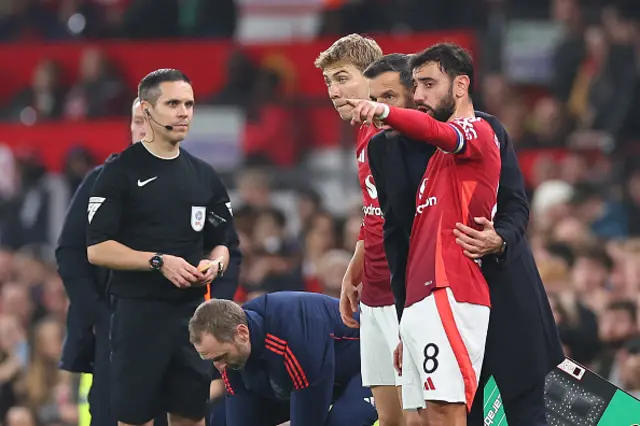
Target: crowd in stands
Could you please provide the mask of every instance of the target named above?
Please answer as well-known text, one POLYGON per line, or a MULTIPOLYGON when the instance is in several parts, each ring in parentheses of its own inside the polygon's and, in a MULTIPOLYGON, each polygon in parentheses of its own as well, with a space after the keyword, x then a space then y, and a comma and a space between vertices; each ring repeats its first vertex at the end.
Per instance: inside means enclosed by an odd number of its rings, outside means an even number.
MULTIPOLYGON (((554 313, 567 354, 640 398, 640 128, 640 23, 627 2, 562 0, 533 1, 486 0, 477 14, 478 1, 461 2, 364 0, 353 2, 326 2, 323 8, 323 34, 342 34, 353 31, 388 32, 473 27, 484 41, 496 38, 495 23, 524 16, 550 20, 565 28, 551 58, 552 77, 547 85, 533 87, 512 82, 494 51, 480 49, 476 107, 498 116, 507 128, 525 171, 531 206, 531 222, 528 234, 554 313), (392 7, 396 20, 381 20, 378 15, 392 7)), ((301 100, 284 88, 277 72, 257 66, 239 49, 228 64, 231 78, 221 92, 205 94, 203 103, 239 106, 248 118, 242 141, 247 164, 229 180, 244 259, 237 299, 240 303, 263 293, 281 290, 307 290, 338 296, 342 277, 358 237, 362 214, 356 198, 346 215, 337 217, 312 182, 296 182, 295 188, 277 177, 282 171, 304 166, 306 131, 294 128, 301 100), (294 208, 283 209, 277 193, 283 189, 295 191, 294 208), (264 123, 269 123, 279 142, 265 136, 264 123)), ((62 176, 48 174, 36 151, 11 151, 0 146, 0 416, 8 426, 67 425, 77 424, 77 378, 58 370, 67 301, 53 260, 52 249, 66 202, 86 172, 102 160, 79 148, 69 152, 62 176)), ((216 0, 216 11, 208 11, 207 1, 146 0, 17 0, 0 6, 0 42, 28 39, 233 37, 240 2, 216 0), (138 25, 142 16, 152 17, 153 25, 138 25)), ((124 84, 118 70, 98 47, 89 47, 79 63, 79 80, 68 87, 61 85, 59 65, 45 57, 32 71, 32 85, 20 89, 0 107, 3 122, 25 122, 25 109, 34 109, 38 122, 128 116, 134 95, 124 84)), ((346 136, 341 146, 352 146, 346 136)), ((357 186, 355 178, 343 185, 357 186)))

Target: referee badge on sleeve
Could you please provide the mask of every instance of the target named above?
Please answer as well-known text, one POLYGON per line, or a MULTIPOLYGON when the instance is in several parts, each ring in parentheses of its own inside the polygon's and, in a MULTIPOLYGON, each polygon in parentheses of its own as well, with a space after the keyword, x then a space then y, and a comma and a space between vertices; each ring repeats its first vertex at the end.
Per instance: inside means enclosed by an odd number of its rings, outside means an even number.
POLYGON ((191 212, 191 226, 194 231, 199 232, 203 230, 205 221, 205 217, 206 207, 199 207, 193 206, 191 212))
POLYGON ((88 222, 91 223, 94 216, 97 211, 106 199, 103 197, 90 197, 88 204, 87 212, 88 214, 88 222))

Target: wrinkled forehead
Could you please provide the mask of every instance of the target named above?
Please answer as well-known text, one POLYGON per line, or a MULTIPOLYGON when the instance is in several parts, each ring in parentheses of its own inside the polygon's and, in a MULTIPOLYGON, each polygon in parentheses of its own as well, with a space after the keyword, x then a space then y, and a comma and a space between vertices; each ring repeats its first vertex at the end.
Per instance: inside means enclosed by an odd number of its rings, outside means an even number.
POLYGON ((390 72, 385 72, 377 76, 370 80, 370 84, 371 92, 378 92, 382 91, 389 90, 399 91, 403 89, 400 79, 400 73, 396 72, 388 71, 390 72))
POLYGON ((435 62, 430 62, 414 68, 412 71, 413 78, 417 80, 431 79, 436 81, 444 79, 448 79, 448 75, 444 72, 439 64, 435 62))

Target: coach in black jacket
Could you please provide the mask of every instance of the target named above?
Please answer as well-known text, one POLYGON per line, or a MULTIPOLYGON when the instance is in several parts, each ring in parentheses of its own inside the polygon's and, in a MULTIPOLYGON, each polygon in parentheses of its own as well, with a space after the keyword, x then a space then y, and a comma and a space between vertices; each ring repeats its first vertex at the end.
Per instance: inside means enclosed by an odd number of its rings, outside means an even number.
MULTIPOLYGON (((500 140, 502 166, 498 196, 498 208, 494 219, 495 227, 487 220, 483 231, 470 232, 470 239, 461 236, 471 257, 491 249, 499 253, 483 256, 483 272, 489 285, 492 305, 483 370, 479 390, 483 389, 487 379, 493 374, 501 393, 509 424, 521 426, 546 425, 544 414, 544 380, 548 372, 561 362, 564 358, 557 330, 547 297, 525 235, 529 214, 523 179, 513 147, 504 128, 497 118, 481 112, 476 112, 477 116, 487 120, 500 140)), ((384 241, 399 315, 404 305, 405 273, 411 230, 415 213, 415 198, 421 180, 434 148, 422 142, 411 141, 395 132, 387 130, 373 137, 368 148, 369 160, 385 220, 384 227, 384 241)), ((469 420, 469 426, 483 425, 483 392, 478 391, 469 420)), ((401 71, 402 67, 380 67, 377 72, 401 71)), ((366 70, 365 76, 375 79, 377 73, 366 70)))

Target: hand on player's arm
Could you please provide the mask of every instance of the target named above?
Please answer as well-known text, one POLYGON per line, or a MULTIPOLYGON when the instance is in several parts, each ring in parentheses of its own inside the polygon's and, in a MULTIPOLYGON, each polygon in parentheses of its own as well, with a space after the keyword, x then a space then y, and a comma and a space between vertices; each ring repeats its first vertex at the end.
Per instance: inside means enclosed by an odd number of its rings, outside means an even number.
POLYGON ((483 226, 482 230, 475 229, 461 223, 457 223, 453 232, 456 237, 456 243, 462 247, 465 255, 472 259, 478 259, 486 255, 500 253, 503 249, 503 239, 495 230, 493 222, 484 217, 478 217, 473 219, 477 224, 483 226))
POLYGON ((353 314, 358 311, 359 296, 363 270, 364 256, 364 241, 358 240, 355 250, 342 282, 339 307, 342 321, 347 326, 353 328, 359 328, 359 323, 353 318, 353 314))

